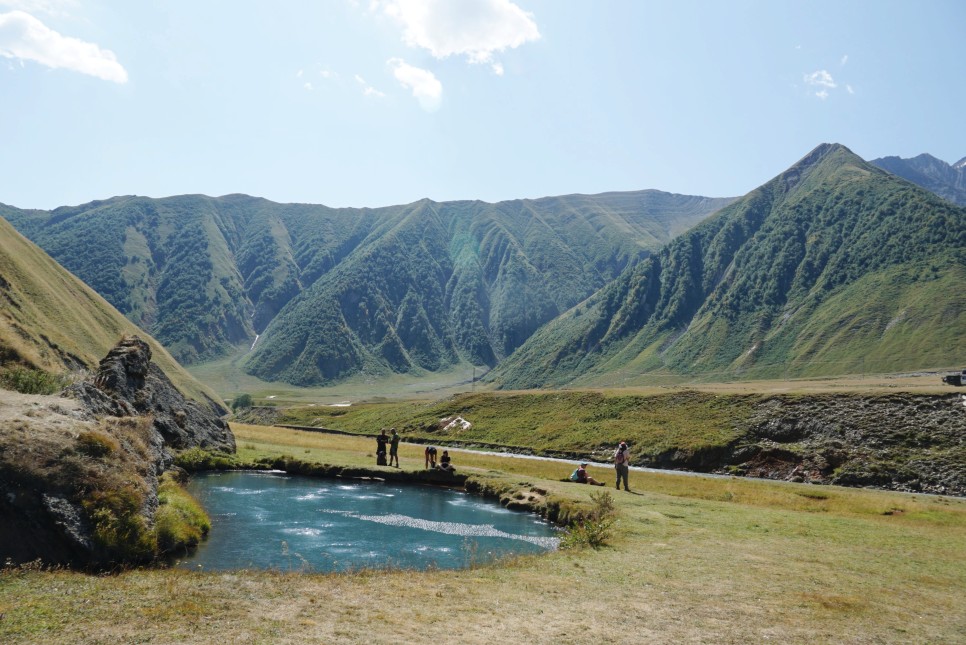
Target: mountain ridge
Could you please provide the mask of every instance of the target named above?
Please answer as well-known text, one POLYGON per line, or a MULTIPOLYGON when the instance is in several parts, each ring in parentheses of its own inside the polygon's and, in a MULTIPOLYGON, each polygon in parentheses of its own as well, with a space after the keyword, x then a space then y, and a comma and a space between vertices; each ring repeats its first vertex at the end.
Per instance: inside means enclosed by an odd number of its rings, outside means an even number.
POLYGON ((966 206, 966 157, 951 165, 927 153, 905 159, 896 156, 889 156, 873 160, 871 163, 918 185, 960 206, 966 206))
POLYGON ((621 370, 640 375, 658 371, 674 374, 719 372, 754 373, 765 379, 788 373, 822 373, 822 364, 836 360, 845 374, 875 360, 884 367, 907 368, 916 356, 937 363, 955 347, 966 322, 963 259, 966 236, 964 211, 866 162, 840 144, 822 144, 777 176, 668 244, 663 250, 627 269, 622 276, 570 312, 545 327, 487 377, 506 388, 593 384, 595 377, 621 370), (875 311, 861 311, 841 299, 846 292, 875 311), (841 338, 843 329, 869 327, 850 338, 841 338), (916 345, 903 348, 897 325, 916 345), (923 303, 914 286, 931 295, 934 303, 923 303), (908 306, 905 316, 895 309, 900 302, 908 306), (937 318, 942 310, 948 318, 945 326, 937 318), (876 340, 874 330, 889 340, 876 340))
POLYGON ((136 322, 148 328, 180 359, 190 364, 227 355, 260 337, 245 368, 259 377, 305 385, 331 382, 353 374, 431 371, 461 362, 492 366, 520 345, 533 331, 616 276, 629 263, 660 248, 667 240, 731 201, 651 190, 506 201, 493 204, 476 200, 437 202, 427 199, 400 206, 371 209, 334 209, 320 205, 280 204, 252 196, 117 197, 47 212, 0 206, 2 214, 136 322))

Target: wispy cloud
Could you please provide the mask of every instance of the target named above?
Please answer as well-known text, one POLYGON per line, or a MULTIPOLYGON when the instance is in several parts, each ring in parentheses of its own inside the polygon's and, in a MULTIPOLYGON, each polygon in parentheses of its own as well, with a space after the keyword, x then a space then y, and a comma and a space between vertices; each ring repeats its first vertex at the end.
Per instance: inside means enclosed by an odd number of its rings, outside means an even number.
POLYGON ((441 83, 432 72, 413 66, 398 58, 388 59, 387 63, 393 72, 394 76, 403 87, 410 90, 425 111, 433 112, 438 109, 441 103, 443 87, 441 83))
POLYGON ((540 33, 532 15, 509 0, 374 0, 373 5, 402 24, 404 41, 409 45, 427 50, 438 60, 452 56, 465 56, 470 63, 491 63, 493 71, 500 76, 504 68, 494 61, 494 54, 538 40, 540 33))
POLYGON ((103 49, 97 45, 58 33, 30 14, 20 10, 0 14, 0 56, 23 61, 33 61, 49 67, 67 69, 118 83, 126 83, 129 76, 112 51, 103 49))
POLYGON ((840 66, 845 66, 848 61, 849 57, 846 53, 846 55, 843 55, 840 61, 840 66))
POLYGON ((384 98, 385 94, 368 84, 368 83, 364 78, 357 74, 354 78, 358 84, 362 87, 362 91, 365 96, 377 98, 384 98))
POLYGON ((838 86, 830 73, 826 70, 819 70, 804 75, 804 80, 805 84, 812 87, 816 97, 825 100, 829 95, 829 90, 834 89, 838 86))

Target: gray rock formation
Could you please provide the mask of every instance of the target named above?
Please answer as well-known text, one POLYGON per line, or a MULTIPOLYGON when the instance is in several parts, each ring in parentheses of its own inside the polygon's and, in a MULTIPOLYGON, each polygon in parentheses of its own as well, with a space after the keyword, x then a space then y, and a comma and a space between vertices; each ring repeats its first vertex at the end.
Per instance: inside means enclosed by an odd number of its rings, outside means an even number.
POLYGON ((155 428, 163 438, 165 446, 177 450, 195 447, 232 453, 236 450, 234 438, 226 422, 217 416, 213 411, 185 398, 151 359, 151 348, 137 336, 123 338, 100 362, 98 371, 93 380, 71 386, 65 391, 64 395, 83 401, 88 408, 98 416, 134 416, 153 415, 155 428))

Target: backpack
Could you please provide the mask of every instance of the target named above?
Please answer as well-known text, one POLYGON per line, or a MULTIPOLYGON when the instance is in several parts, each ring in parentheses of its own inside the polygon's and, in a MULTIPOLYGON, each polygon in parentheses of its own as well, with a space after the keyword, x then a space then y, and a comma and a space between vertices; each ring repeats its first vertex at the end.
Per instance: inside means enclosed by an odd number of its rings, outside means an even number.
POLYGON ((579 480, 578 474, 579 468, 573 471, 570 477, 570 481, 579 481, 579 480))

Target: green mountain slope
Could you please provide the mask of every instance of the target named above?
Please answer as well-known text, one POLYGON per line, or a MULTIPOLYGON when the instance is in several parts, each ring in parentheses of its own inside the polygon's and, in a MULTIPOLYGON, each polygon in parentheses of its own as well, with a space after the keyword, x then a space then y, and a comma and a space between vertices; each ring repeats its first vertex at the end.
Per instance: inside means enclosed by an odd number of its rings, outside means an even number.
POLYGON ((307 385, 327 382, 351 375, 439 369, 460 361, 491 366, 518 347, 539 327, 615 278, 628 264, 652 251, 732 200, 644 192, 579 195, 498 203, 421 201, 410 205, 375 209, 333 209, 315 205, 281 204, 239 195, 216 198, 184 196, 158 200, 127 196, 49 212, 26 211, 0 206, 0 213, 137 323, 151 331, 178 359, 190 363, 224 356, 240 344, 256 344, 246 368, 260 378, 307 385))
POLYGON ((202 402, 218 402, 216 395, 186 372, 160 344, 139 329, 94 291, 60 266, 42 250, 19 233, 7 222, 0 217, 0 365, 16 363, 55 373, 78 369, 96 370, 99 362, 124 335, 139 334, 151 347, 154 361, 181 391, 189 397, 202 402))
POLYGON ((886 371, 948 365, 966 360, 966 211, 860 159, 843 146, 823 144, 782 174, 670 243, 661 252, 629 268, 623 275, 584 303, 540 330, 489 376, 505 387, 517 388, 591 383, 607 373, 643 374, 652 373, 761 377, 852 373, 869 370, 886 371))

